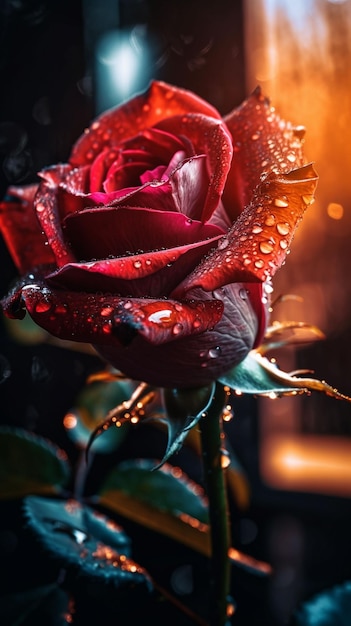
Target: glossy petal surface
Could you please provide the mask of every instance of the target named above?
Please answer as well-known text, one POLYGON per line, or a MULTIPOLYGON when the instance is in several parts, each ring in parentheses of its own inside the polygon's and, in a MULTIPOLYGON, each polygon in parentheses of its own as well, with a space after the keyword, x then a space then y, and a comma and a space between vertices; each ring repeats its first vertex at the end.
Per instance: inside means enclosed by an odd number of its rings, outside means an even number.
POLYGON ((262 93, 258 87, 243 103, 224 118, 226 124, 232 136, 234 153, 230 170, 225 188, 223 199, 226 209, 232 220, 236 218, 239 214, 250 201, 253 191, 260 182, 262 175, 267 176, 270 172, 285 173, 304 164, 304 159, 302 149, 302 140, 305 130, 301 127, 295 127, 290 123, 283 120, 278 116, 266 97, 262 93))
POLYGON ((40 285, 26 286, 22 291, 22 297, 31 316, 38 324, 52 334, 61 338, 82 342, 106 344, 110 346, 115 342, 120 345, 129 344, 135 335, 140 334, 149 342, 156 345, 175 340, 185 336, 202 333, 219 322, 223 311, 223 303, 216 301, 192 301, 181 303, 169 300, 125 299, 110 295, 97 296, 93 294, 59 291, 40 285))
POLYGON ((191 92, 161 82, 153 81, 146 92, 135 97, 124 104, 103 114, 96 119, 87 131, 78 141, 73 148, 70 158, 71 165, 79 165, 91 163, 98 154, 107 146, 114 146, 128 138, 132 137, 144 129, 153 126, 166 117, 177 115, 195 111, 210 117, 220 119, 218 111, 209 104, 191 92))
POLYGON ((257 188, 250 203, 223 239, 219 241, 218 246, 194 271, 176 291, 177 297, 196 285, 202 286, 206 290, 215 289, 223 285, 241 280, 246 282, 257 281, 263 282, 274 275, 276 271, 282 264, 288 251, 296 229, 308 205, 313 201, 317 180, 317 176, 311 164, 292 171, 285 175, 270 174, 257 188))

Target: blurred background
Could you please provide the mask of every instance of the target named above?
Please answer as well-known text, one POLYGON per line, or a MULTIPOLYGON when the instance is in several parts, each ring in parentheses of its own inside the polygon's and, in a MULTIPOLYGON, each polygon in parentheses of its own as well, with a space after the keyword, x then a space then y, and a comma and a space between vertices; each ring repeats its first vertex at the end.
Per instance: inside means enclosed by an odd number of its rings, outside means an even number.
MULTIPOLYGON (((274 356, 285 371, 309 370, 346 394, 351 394, 351 205, 351 0, 241 0, 182 0, 167 4, 161 0, 26 0, 0 0, 0 194, 3 198, 8 185, 32 183, 41 167, 67 159, 73 143, 97 114, 144 89, 153 77, 190 89, 213 104, 223 115, 239 104, 259 83, 281 117, 307 127, 305 151, 320 176, 316 199, 298 230, 287 262, 274 280, 274 296, 291 295, 274 308, 273 319, 302 321, 318 327, 327 338, 281 351, 274 356)), ((317 394, 276 400, 241 397, 233 398, 234 418, 227 427, 231 443, 250 483, 250 502, 243 510, 233 505, 233 541, 237 547, 272 564, 275 572, 266 582, 254 583, 234 572, 244 622, 276 625, 287 623, 298 604, 317 592, 351 579, 351 543, 348 536, 351 519, 351 405, 317 394)), ((0 360, 0 383, 1 423, 24 427, 51 439, 67 449, 75 463, 75 449, 67 436, 62 422, 89 374, 100 369, 99 361, 93 354, 65 349, 40 338, 22 339, 1 319, 0 360)), ((5 246, 1 240, 1 295, 5 294, 16 272, 5 246)), ((145 453, 145 438, 129 442, 133 454, 145 453)), ((148 451, 152 457, 164 440, 151 434, 148 451)), ((192 465, 185 459, 190 475, 192 465)), ((0 535, 0 549, 5 549, 0 535)))

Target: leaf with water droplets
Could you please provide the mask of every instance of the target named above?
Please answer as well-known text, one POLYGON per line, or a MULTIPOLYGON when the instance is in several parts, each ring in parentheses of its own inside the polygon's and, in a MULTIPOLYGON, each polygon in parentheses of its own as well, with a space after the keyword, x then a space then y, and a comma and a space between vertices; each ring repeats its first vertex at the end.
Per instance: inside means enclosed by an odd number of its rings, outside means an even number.
POLYGON ((233 282, 264 282, 273 276, 278 268, 283 264, 298 225, 307 207, 305 195, 313 196, 318 178, 311 163, 284 175, 272 173, 262 182, 258 186, 254 192, 250 203, 241 214, 228 233, 227 237, 228 245, 224 248, 219 244, 182 283, 175 291, 178 297, 197 285, 209 291, 233 282), (256 232, 259 225, 260 231, 256 232), (286 200, 282 201, 283 196, 286 200))
POLYGON ((324 339, 325 335, 318 327, 302 322, 290 321, 282 322, 274 321, 266 330, 264 338, 257 350, 260 354, 265 354, 269 351, 286 346, 312 342, 324 339))
POLYGON ((283 371, 265 357, 260 354, 258 350, 252 350, 244 360, 237 366, 230 371, 220 377, 219 380, 222 384, 227 385, 232 389, 246 393, 265 396, 270 395, 274 397, 282 395, 295 395, 298 393, 307 393, 311 391, 318 391, 337 399, 345 400, 351 403, 351 398, 343 394, 324 381, 308 377, 298 377, 283 371))
MULTIPOLYGON (((189 478, 180 468, 171 466, 167 462, 154 473, 155 464, 153 460, 138 459, 122 463, 110 473, 100 488, 98 499, 99 504, 138 524, 168 537, 208 557, 211 555, 211 544, 208 520, 207 501, 202 488, 189 478)), ((272 573, 269 565, 230 547, 228 555, 231 562, 253 574, 266 575, 272 573)))
POLYGON ((119 347, 128 343, 139 333, 149 342, 156 345, 176 340, 182 337, 201 333, 214 326, 221 318, 223 310, 223 302, 215 300, 178 302, 174 300, 160 300, 141 298, 121 298, 117 296, 49 289, 44 283, 23 287, 21 295, 27 309, 34 321, 53 335, 63 339, 110 346, 114 344, 119 347))
POLYGON ((0 499, 7 499, 19 498, 31 493, 42 494, 55 494, 60 493, 67 483, 70 475, 70 470, 65 452, 47 440, 22 429, 3 426, 0 430, 0 499))
POLYGON ((49 559, 55 564, 58 570, 63 567, 68 570, 73 578, 81 581, 85 578, 90 582, 103 588, 105 584, 112 584, 114 588, 125 591, 135 589, 140 586, 139 592, 145 593, 151 590, 151 582, 145 570, 130 559, 131 544, 129 539, 121 527, 112 520, 99 512, 73 499, 67 500, 60 500, 30 496, 23 501, 23 511, 28 531, 37 541, 49 559))
MULTIPOLYGON (((92 433, 103 421, 111 410, 123 402, 129 399, 133 389, 131 381, 123 380, 106 383, 102 382, 97 382, 86 385, 76 399, 74 405, 64 417, 63 423, 69 438, 82 448, 85 448, 88 443, 92 433)), ((106 433, 95 442, 94 449, 94 453, 107 454, 121 445, 127 433, 127 429, 115 428, 108 429, 106 433)))

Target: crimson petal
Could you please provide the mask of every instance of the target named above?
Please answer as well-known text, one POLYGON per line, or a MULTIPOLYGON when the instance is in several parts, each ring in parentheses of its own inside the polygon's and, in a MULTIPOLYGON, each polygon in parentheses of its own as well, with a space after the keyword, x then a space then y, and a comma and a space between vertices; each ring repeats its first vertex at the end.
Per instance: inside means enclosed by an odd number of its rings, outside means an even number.
POLYGON ((153 81, 147 91, 138 95, 122 105, 107 112, 98 117, 77 142, 73 148, 69 161, 74 166, 90 163, 107 146, 117 145, 126 139, 132 137, 142 130, 153 126, 166 117, 196 111, 210 117, 220 119, 221 117, 217 110, 205 101, 191 92, 157 81, 153 81))
POLYGON ((223 196, 223 200, 226 210, 233 221, 250 201, 252 192, 259 183, 262 173, 266 175, 270 172, 288 172, 293 168, 297 168, 305 163, 302 150, 302 140, 305 130, 301 127, 295 127, 291 124, 282 120, 275 112, 269 101, 262 93, 259 86, 243 103, 223 119, 226 124, 232 136, 234 152, 231 167, 223 196))
POLYGON ((73 255, 65 243, 62 231, 61 222, 63 217, 61 204, 59 201, 59 195, 60 191, 59 187, 60 183, 65 181, 66 176, 72 168, 69 165, 65 164, 52 167, 39 173, 43 180, 39 186, 38 190, 34 199, 34 208, 39 221, 48 241, 48 243, 55 257, 57 265, 60 267, 66 263, 74 260, 73 255))
POLYGON ((231 137, 226 127, 221 120, 217 120, 197 113, 190 113, 185 115, 172 117, 159 123, 157 127, 172 133, 176 133, 180 135, 185 135, 193 144, 197 154, 207 154, 207 165, 209 172, 209 182, 206 199, 201 218, 203 222, 209 220, 212 214, 218 205, 221 198, 230 167, 233 152, 231 137))
MULTIPOLYGON (((213 244, 214 246, 220 235, 210 239, 168 249, 155 251, 144 254, 134 255, 112 259, 105 259, 83 263, 70 263, 51 274, 47 276, 48 281, 55 286, 75 289, 78 285, 82 289, 87 291, 98 290, 121 291, 133 294, 133 284, 124 285, 124 289, 116 280, 120 279, 127 281, 139 280, 152 275, 173 264, 183 255, 200 247, 200 252, 196 257, 197 261, 213 244)), ((176 265, 172 269, 172 278, 176 285, 184 277, 183 273, 180 278, 176 265)), ((189 261, 190 267, 195 267, 189 261)), ((157 282, 154 287, 160 287, 157 282)))
POLYGON ((219 241, 218 246, 185 280, 174 292, 172 296, 179 297, 195 286, 200 286, 206 290, 211 290, 226 284, 237 282, 262 282, 273 276, 286 257, 297 226, 309 204, 313 202, 318 177, 312 165, 308 164, 285 175, 270 174, 257 188, 251 202, 239 217, 226 236, 219 241))
POLYGON ((50 333, 61 339, 112 346, 114 340, 119 345, 129 343, 135 334, 140 334, 150 343, 158 345, 190 335, 202 333, 216 325, 221 318, 223 310, 223 303, 215 300, 201 302, 197 301, 179 302, 171 300, 127 299, 109 295, 99 296, 92 294, 53 290, 44 285, 37 284, 23 288, 22 297, 31 316, 39 325, 50 333))
POLYGON ((49 247, 33 209, 33 202, 38 186, 36 183, 25 187, 9 187, 8 194, 11 200, 0 202, 0 229, 7 247, 16 266, 20 274, 23 274, 30 270, 33 264, 38 265, 54 262, 54 256, 49 247))
POLYGON ((70 215, 66 218, 64 227, 66 236, 77 258, 88 260, 122 256, 127 259, 126 251, 132 254, 186 245, 190 248, 194 244, 221 235, 223 231, 216 226, 188 219, 185 215, 176 212, 160 211, 151 209, 116 207, 103 207, 95 209, 89 209, 70 215))

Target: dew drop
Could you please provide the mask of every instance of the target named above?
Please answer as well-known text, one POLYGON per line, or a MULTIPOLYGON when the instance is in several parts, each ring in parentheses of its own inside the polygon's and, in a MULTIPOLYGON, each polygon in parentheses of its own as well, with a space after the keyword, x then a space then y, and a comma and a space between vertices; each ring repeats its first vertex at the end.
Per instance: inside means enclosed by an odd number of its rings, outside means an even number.
POLYGON ((126 308, 127 310, 132 308, 132 302, 129 300, 125 302, 123 306, 124 306, 125 310, 126 308))
POLYGON ((296 155, 293 153, 288 153, 286 157, 287 159, 290 163, 294 163, 296 160, 296 155))
POLYGON ((177 335, 181 333, 183 329, 183 324, 179 323, 176 323, 172 329, 172 333, 173 335, 177 335))
POLYGON ((251 137, 252 140, 255 141, 259 139, 259 135, 258 133, 254 133, 251 137))
POLYGON ((220 250, 225 249, 228 245, 229 243, 228 238, 224 236, 220 241, 219 239, 218 248, 220 250))
POLYGON ((211 358, 217 358, 220 356, 221 352, 221 347, 219 346, 215 346, 217 347, 211 348, 208 352, 208 356, 211 358))
POLYGON ((110 315, 113 311, 113 307, 107 306, 100 311, 100 315, 104 317, 106 317, 110 315))
POLYGON ((55 313, 60 314, 66 314, 68 309, 67 305, 63 304, 61 305, 57 305, 55 308, 55 313))
POLYGON ((280 244, 281 249, 286 250, 286 249, 288 246, 288 242, 285 240, 281 240, 279 246, 280 244))
POLYGON ((289 233, 290 229, 290 226, 288 222, 284 222, 286 223, 278 223, 276 226, 276 228, 279 234, 283 236, 285 236, 289 233))
POLYGON ((247 300, 248 294, 247 290, 245 288, 241 288, 239 291, 239 295, 242 300, 247 300))
POLYGON ((285 208, 288 207, 289 203, 287 197, 285 196, 280 196, 282 197, 275 198, 274 201, 274 205, 281 208, 285 208))
POLYGON ((133 264, 136 269, 140 269, 142 265, 141 261, 135 261, 133 264))
POLYGON ((199 319, 195 319, 193 323, 193 328, 196 329, 200 327, 201 325, 201 321, 199 319))
POLYGON ((314 196, 309 194, 308 195, 304 195, 303 194, 302 199, 304 203, 304 204, 308 205, 312 204, 314 200, 314 196))
POLYGON ((259 260, 256 260, 254 264, 256 268, 260 269, 264 267, 264 261, 261 259, 257 259, 259 260))
POLYGON ((248 265, 251 263, 251 259, 247 258, 245 258, 243 262, 243 264, 247 266, 248 265))
POLYGON ((267 217, 265 220, 265 225, 269 226, 273 226, 275 223, 275 216, 272 214, 268 216, 267 217))
POLYGON ((259 247, 260 251, 264 254, 268 254, 272 253, 274 249, 274 245, 272 241, 268 240, 260 242, 259 247))
POLYGON ((252 233, 254 234, 258 234, 262 232, 263 228, 260 225, 256 224, 255 224, 252 229, 252 233))
POLYGON ((110 334, 112 332, 112 328, 110 323, 106 323, 102 325, 102 330, 104 334, 110 334))
POLYGON ((41 203, 37 203, 35 209, 36 207, 36 211, 40 213, 44 211, 45 211, 45 205, 41 203))
POLYGON ((164 310, 156 311, 147 317, 150 322, 151 322, 159 324, 171 322, 172 310, 168 309, 162 309, 164 310))
POLYGON ((40 302, 35 305, 35 311, 38 313, 43 313, 48 312, 51 308, 51 303, 47 302, 40 302))

